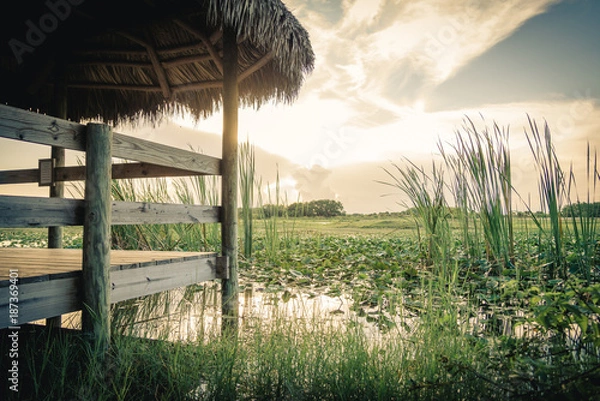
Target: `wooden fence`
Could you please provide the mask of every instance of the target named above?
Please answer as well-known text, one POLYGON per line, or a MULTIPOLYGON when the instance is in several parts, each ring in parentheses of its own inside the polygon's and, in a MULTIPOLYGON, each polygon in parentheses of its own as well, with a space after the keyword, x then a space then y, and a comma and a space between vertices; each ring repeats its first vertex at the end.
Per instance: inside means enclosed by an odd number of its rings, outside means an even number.
POLYGON ((135 224, 221 223, 221 206, 212 206, 117 202, 111 200, 111 180, 148 177, 171 177, 201 175, 221 175, 221 159, 112 132, 108 125, 91 123, 84 125, 10 107, 0 104, 0 137, 65 149, 85 152, 86 165, 53 168, 51 161, 40 161, 38 169, 0 171, 0 184, 46 183, 85 180, 85 199, 44 198, 16 196, 0 196, 0 227, 31 227, 84 226, 83 251, 54 249, 36 250, 0 249, 0 328, 82 309, 83 329, 101 342, 109 342, 109 307, 111 303, 202 281, 230 277, 226 258, 213 253, 114 252, 110 250, 110 225, 135 224), (19 281, 10 280, 10 271, 18 271, 19 281), (112 164, 113 158, 134 162, 112 164), (18 296, 12 296, 14 288, 18 288, 18 296), (12 319, 16 310, 18 319, 12 319))

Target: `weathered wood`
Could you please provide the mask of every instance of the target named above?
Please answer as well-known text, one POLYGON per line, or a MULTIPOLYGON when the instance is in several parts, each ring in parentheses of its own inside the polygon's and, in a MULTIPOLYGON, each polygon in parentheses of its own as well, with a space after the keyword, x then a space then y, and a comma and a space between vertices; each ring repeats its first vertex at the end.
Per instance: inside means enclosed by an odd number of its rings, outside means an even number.
MULTIPOLYGON (((63 232, 62 226, 52 226, 48 228, 48 248, 62 248, 63 232)), ((54 161, 55 168, 60 168, 65 166, 65 149, 58 147, 52 147, 51 156, 54 161)), ((51 198, 64 198, 64 182, 55 182, 50 188, 49 194, 51 198)))
POLYGON ((168 146, 120 134, 113 134, 113 157, 159 165, 205 174, 220 175, 220 160, 218 158, 168 146))
POLYGON ((167 264, 159 264, 129 269, 119 270, 113 270, 110 273, 111 291, 111 302, 118 302, 175 288, 182 287, 205 281, 213 280, 217 277, 216 270, 216 257, 204 258, 178 261, 167 264))
POLYGON ((182 28, 198 38, 203 42, 210 56, 221 74, 223 74, 223 62, 214 46, 210 39, 201 31, 185 22, 175 18, 174 22, 182 28))
POLYGON ((238 324, 239 309, 238 298, 239 294, 238 273, 237 225, 238 169, 238 109, 239 105, 238 82, 238 58, 237 35, 234 27, 223 27, 223 69, 224 73, 223 98, 223 132, 222 155, 222 253, 229 261, 229 278, 222 280, 222 301, 223 331, 227 332, 237 330, 238 324))
MULTIPOLYGON (((9 196, 0 196, 0 227, 10 228, 29 227, 72 226, 84 225, 85 204, 84 200, 9 196)), ((113 210, 110 224, 116 225, 139 224, 218 223, 220 218, 221 208, 217 206, 125 202, 112 202, 113 210)))
POLYGON ((216 258, 216 278, 224 280, 229 279, 229 267, 228 258, 225 256, 221 256, 216 258))
POLYGON ((0 171, 0 185, 10 184, 33 183, 37 183, 39 179, 39 169, 23 169, 21 170, 10 170, 0 171))
MULTIPOLYGON (((51 114, 63 120, 67 119, 67 91, 64 72, 64 66, 60 61, 57 67, 57 78, 54 87, 54 93, 51 114)), ((48 228, 48 248, 62 248, 63 232, 62 226, 52 226, 48 228)), ((57 146, 52 146, 51 151, 51 156, 55 168, 65 167, 66 157, 64 148, 57 146)), ((49 195, 52 198, 64 198, 64 183, 60 182, 53 182, 53 185, 50 186, 49 195)))
POLYGON ((220 80, 207 80, 205 81, 201 81, 193 83, 177 85, 172 87, 173 93, 177 94, 178 93, 182 93, 186 92, 202 90, 207 89, 215 89, 222 88, 224 82, 220 80))
MULTIPOLYGON (((75 123, 40 114, 34 113, 4 105, 0 105, 0 137, 53 146, 72 150, 85 151, 85 126, 75 123)), ((180 169, 202 174, 220 175, 220 159, 210 156, 168 146, 116 133, 113 136, 113 157, 180 169)))
MULTIPOLYGON (((67 90, 64 71, 64 64, 60 61, 57 70, 57 78, 54 87, 54 93, 51 114, 64 120, 67 120, 67 90)), ((48 248, 54 249, 58 249, 62 248, 63 242, 63 226, 52 226, 48 228, 48 248)), ((51 151, 51 156, 53 167, 58 168, 64 167, 66 162, 66 156, 65 149, 57 146, 52 146, 51 151)), ((64 198, 64 194, 65 186, 63 182, 58 182, 54 181, 54 168, 51 172, 52 185, 50 186, 49 195, 52 198, 64 198)), ((61 327, 61 315, 47 319, 46 324, 50 327, 61 327)))
POLYGON ((85 151, 85 126, 83 125, 44 115, 35 113, 4 105, 0 105, 0 137, 19 140, 27 142, 60 147, 72 150, 85 151))
MULTIPOLYGON (((206 175, 198 172, 162 166, 146 163, 116 163, 112 165, 112 179, 127 179, 146 178, 169 177, 182 177, 187 176, 206 175)), ((85 166, 73 166, 57 169, 55 173, 55 181, 76 181, 85 179, 85 166)), ((0 172, 0 181, 2 176, 0 172)))
POLYGON ((142 203, 134 202, 113 202, 112 207, 112 225, 142 224, 165 224, 188 223, 215 223, 219 221, 221 207, 212 206, 187 205, 171 204, 142 203))
MULTIPOLYGON (((112 179, 119 179, 154 178, 161 177, 178 177, 202 175, 207 175, 197 172, 145 163, 116 163, 112 165, 112 179)), ((5 184, 38 183, 39 178, 39 169, 24 169, 22 170, 10 170, 0 171, 0 185, 5 184)), ((85 179, 85 166, 70 166, 66 167, 55 168, 54 176, 55 182, 81 181, 85 179)))
MULTIPOLYGON (((81 274, 82 251, 73 249, 14 248, 1 248, 0 253, 0 264, 3 268, 0 272, 0 328, 9 326, 9 270, 17 271, 19 276, 19 322, 23 323, 59 314, 63 314, 82 309, 81 274)), ((161 291, 204 281, 215 279, 220 261, 214 252, 174 252, 128 251, 112 250, 111 255, 111 265, 109 273, 110 282, 115 284, 111 297, 112 303, 133 297, 150 294, 150 291, 161 291), (140 277, 150 277, 150 284, 146 285, 140 277)))
MULTIPOLYGON (((28 282, 30 278, 34 281, 41 281, 34 277, 58 273, 65 273, 82 270, 82 249, 17 248, 0 248, 0 287, 8 285, 9 269, 17 270, 20 282, 28 282)), ((122 270, 128 268, 132 265, 139 265, 163 263, 200 258, 216 258, 216 252, 191 252, 169 251, 143 251, 111 250, 111 270, 122 270)))
POLYGON ((83 294, 82 299, 84 306, 82 313, 82 325, 83 331, 91 336, 99 349, 105 349, 110 341, 110 312, 109 289, 110 243, 111 199, 111 162, 112 129, 107 125, 90 123, 87 127, 86 152, 86 167, 85 202, 82 275, 83 283, 83 294))
POLYGON ((153 68, 165 99, 169 99, 171 95, 171 90, 169 82, 165 72, 161 63, 157 52, 155 48, 149 43, 135 36, 125 32, 118 32, 119 35, 124 37, 145 48, 152 64, 153 68))
MULTIPOLYGON (((121 163, 119 164, 113 164, 112 171, 113 179, 153 178, 158 177, 177 177, 203 175, 209 174, 177 168, 162 166, 146 163, 121 163)), ((217 162, 217 171, 220 170, 219 162, 217 162)))
POLYGON ((23 227, 36 227, 67 226, 82 225, 85 205, 83 201, 72 199, 48 198, 9 196, 0 196, 0 227, 10 228, 23 227))
MULTIPOLYGON (((18 322, 21 324, 44 318, 52 317, 76 311, 82 308, 80 293, 81 285, 80 271, 66 277, 58 275, 56 279, 47 279, 43 281, 22 283, 18 284, 19 291, 18 300, 18 322)), ((9 319, 9 286, 0 287, 0 329, 14 324, 9 319)))

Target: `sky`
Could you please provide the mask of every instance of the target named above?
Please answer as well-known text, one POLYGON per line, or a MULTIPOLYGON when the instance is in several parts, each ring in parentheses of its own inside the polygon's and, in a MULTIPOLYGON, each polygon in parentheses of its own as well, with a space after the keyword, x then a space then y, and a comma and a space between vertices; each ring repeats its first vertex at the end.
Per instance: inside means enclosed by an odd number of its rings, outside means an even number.
MULTIPOLYGON (((600 23, 600 0, 286 0, 285 4, 309 32, 316 58, 315 69, 307 78, 298 98, 291 104, 266 104, 258 110, 246 109, 240 111, 239 140, 248 140, 257 147, 260 167, 257 172, 272 184, 279 169, 282 188, 290 201, 329 198, 341 200, 348 214, 403 210, 402 199, 397 190, 377 182, 389 179, 384 170, 407 159, 427 166, 439 155, 438 144, 453 141, 467 117, 481 127, 495 123, 510 130, 514 183, 523 196, 536 195, 535 173, 525 137, 528 116, 542 125, 547 122, 552 132, 556 150, 566 170, 572 163, 578 175, 584 170, 587 145, 600 148, 600 23)), ((222 116, 218 113, 195 125, 187 118, 175 118, 156 128, 145 127, 128 133, 156 141, 185 147, 189 144, 200 149, 220 151, 212 145, 222 130, 222 116)))

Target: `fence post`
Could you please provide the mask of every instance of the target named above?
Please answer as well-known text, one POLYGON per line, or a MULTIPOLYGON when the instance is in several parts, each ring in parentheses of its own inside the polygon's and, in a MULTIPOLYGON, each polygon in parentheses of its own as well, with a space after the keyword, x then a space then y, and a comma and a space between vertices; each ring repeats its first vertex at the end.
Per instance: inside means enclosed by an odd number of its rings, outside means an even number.
POLYGON ((222 254, 228 258, 229 266, 229 273, 228 278, 222 280, 222 331, 226 333, 237 331, 239 311, 238 300, 239 287, 238 280, 238 245, 237 241, 238 231, 237 203, 238 187, 238 116, 239 95, 237 79, 238 59, 237 37, 236 30, 232 27, 225 26, 223 36, 223 117, 222 162, 222 254))
MULTIPOLYGON (((52 113, 55 117, 65 120, 67 119, 67 90, 63 72, 64 70, 60 69, 59 77, 55 85, 54 90, 53 108, 52 113)), ((48 248, 62 248, 63 236, 63 227, 60 226, 48 227, 48 248)), ((55 162, 54 167, 65 167, 65 148, 51 147, 51 157, 55 162)), ((64 182, 54 182, 50 189, 49 193, 50 197, 64 198, 64 182)), ((46 326, 60 328, 62 321, 61 316, 51 317, 46 319, 46 326)))
POLYGON ((111 204, 111 179, 112 129, 109 125, 89 123, 87 127, 86 138, 86 165, 84 230, 83 253, 83 298, 82 327, 85 334, 90 336, 99 350, 106 350, 110 341, 110 302, 109 295, 110 240, 111 204))

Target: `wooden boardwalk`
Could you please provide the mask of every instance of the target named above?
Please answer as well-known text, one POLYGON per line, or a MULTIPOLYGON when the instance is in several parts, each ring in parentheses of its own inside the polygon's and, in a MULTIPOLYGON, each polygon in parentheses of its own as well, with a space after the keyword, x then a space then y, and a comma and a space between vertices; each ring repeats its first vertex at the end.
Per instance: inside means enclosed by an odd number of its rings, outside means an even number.
MULTIPOLYGON (((15 315, 9 313, 11 284, 17 284, 19 296, 12 306, 17 305, 17 324, 72 312, 82 309, 82 250, 69 249, 0 248, 0 328, 16 325, 10 318, 15 315)), ((111 255, 111 265, 109 274, 110 286, 109 296, 111 303, 218 278, 222 274, 220 260, 216 253, 204 252, 165 252, 112 250, 111 255)))

